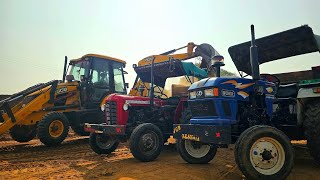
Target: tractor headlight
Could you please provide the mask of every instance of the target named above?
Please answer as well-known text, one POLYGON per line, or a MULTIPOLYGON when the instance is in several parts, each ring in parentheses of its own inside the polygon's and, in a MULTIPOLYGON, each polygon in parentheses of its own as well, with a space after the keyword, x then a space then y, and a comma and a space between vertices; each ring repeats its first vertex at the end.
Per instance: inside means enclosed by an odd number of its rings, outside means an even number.
POLYGON ((196 97, 196 92, 194 91, 190 92, 189 93, 189 98, 191 99, 195 99, 196 97))
POLYGON ((218 88, 214 88, 210 89, 205 89, 204 91, 205 97, 215 97, 219 96, 219 93, 218 88))
POLYGON ((102 104, 101 107, 101 111, 103 111, 104 113, 105 109, 105 104, 102 104))
POLYGON ((125 103, 123 106, 123 110, 126 111, 129 109, 129 104, 125 103))

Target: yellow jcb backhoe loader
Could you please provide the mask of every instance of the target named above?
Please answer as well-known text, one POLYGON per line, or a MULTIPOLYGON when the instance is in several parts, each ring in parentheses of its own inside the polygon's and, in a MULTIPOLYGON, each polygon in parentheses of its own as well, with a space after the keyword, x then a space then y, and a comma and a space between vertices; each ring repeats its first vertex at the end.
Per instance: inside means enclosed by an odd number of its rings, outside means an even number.
POLYGON ((70 126, 78 135, 89 135, 83 129, 83 123, 102 123, 104 120, 102 111, 100 109, 100 105, 104 98, 112 93, 126 94, 127 85, 123 77, 126 72, 122 69, 125 67, 126 62, 122 60, 106 56, 94 54, 88 54, 78 59, 71 60, 67 69, 67 56, 65 60, 63 80, 55 80, 45 83, 38 84, 0 101, 0 136, 8 131, 13 139, 19 142, 27 142, 38 136, 41 142, 48 146, 52 146, 60 144, 66 137, 70 126))

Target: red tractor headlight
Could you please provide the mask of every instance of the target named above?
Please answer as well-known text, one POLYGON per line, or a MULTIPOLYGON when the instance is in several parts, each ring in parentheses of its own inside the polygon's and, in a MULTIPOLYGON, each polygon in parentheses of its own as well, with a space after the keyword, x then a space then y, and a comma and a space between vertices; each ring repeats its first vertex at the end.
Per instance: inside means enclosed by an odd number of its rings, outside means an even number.
POLYGON ((126 111, 129 109, 129 104, 127 103, 126 102, 123 106, 123 110, 126 111))

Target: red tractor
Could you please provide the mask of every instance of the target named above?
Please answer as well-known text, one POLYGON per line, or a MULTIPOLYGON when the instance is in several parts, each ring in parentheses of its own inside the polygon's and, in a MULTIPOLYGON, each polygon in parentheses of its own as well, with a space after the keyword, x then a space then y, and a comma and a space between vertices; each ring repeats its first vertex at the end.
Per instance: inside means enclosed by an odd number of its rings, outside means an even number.
POLYGON ((159 155, 163 147, 165 141, 172 135, 174 123, 184 123, 183 120, 190 119, 190 110, 188 110, 187 97, 187 92, 188 86, 182 87, 180 86, 172 88, 172 95, 170 98, 165 92, 164 87, 167 79, 173 77, 179 77, 184 76, 191 84, 194 77, 201 79, 208 77, 208 73, 213 69, 205 69, 211 66, 211 58, 218 53, 208 44, 196 45, 190 42, 188 45, 188 53, 182 54, 172 54, 177 50, 175 49, 159 55, 150 56, 140 61, 138 65, 134 65, 133 67, 137 74, 135 83, 129 95, 110 94, 101 108, 105 112, 106 122, 102 124, 85 124, 85 131, 90 132, 90 145, 93 151, 99 154, 108 154, 114 151, 120 142, 130 141, 130 149, 134 157, 141 161, 147 162, 156 159, 159 155), (200 68, 195 65, 191 62, 182 62, 185 60, 200 56, 202 60, 200 68), (194 52, 193 47, 196 47, 194 52))

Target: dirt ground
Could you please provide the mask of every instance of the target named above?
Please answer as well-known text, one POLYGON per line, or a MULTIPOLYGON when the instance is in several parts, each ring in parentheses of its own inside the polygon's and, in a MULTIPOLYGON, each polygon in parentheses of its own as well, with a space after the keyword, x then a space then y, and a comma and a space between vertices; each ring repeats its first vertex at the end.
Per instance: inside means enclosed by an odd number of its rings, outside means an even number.
MULTIPOLYGON (((213 161, 205 165, 193 165, 185 163, 174 149, 173 146, 166 146, 164 150, 156 161, 145 163, 140 162, 134 159, 129 150, 125 144, 121 144, 115 152, 109 155, 96 155, 90 148, 88 144, 88 138, 84 137, 70 136, 61 146, 49 148, 43 145, 37 140, 33 140, 27 143, 17 143, 7 138, 3 138, 0 142, 0 180, 5 179, 22 179, 26 180, 31 179, 122 179, 198 179, 229 179, 231 180, 244 179, 244 177, 238 169, 234 161, 233 146, 227 149, 219 149, 217 154, 213 161)), ((306 180, 310 179, 314 180, 320 178, 320 167, 315 165, 308 152, 303 142, 295 145, 296 156, 294 169, 288 178, 290 180, 302 179, 306 180)))

